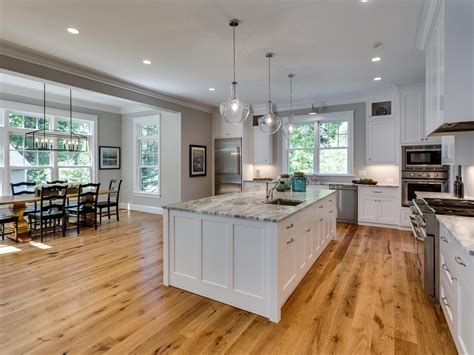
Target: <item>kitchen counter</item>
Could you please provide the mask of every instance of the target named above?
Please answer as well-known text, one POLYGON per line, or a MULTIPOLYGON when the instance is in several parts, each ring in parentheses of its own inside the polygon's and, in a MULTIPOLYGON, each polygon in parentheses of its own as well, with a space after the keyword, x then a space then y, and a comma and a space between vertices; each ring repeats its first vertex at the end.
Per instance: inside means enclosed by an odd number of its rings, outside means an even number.
POLYGON ((395 184, 378 183, 377 185, 357 184, 355 184, 351 182, 328 182, 322 181, 324 182, 320 182, 314 183, 310 182, 309 185, 340 185, 349 186, 368 187, 382 187, 395 188, 399 188, 399 185, 395 184))
POLYGON ((265 189, 253 189, 245 192, 221 195, 167 205, 163 207, 165 209, 219 216, 246 219, 267 222, 279 222, 331 194, 335 194, 337 191, 317 188, 309 185, 306 192, 294 192, 288 191, 282 192, 274 191, 274 199, 281 199, 299 200, 304 202, 296 206, 290 206, 274 205, 265 203, 265 189))
POLYGON ((458 240, 460 244, 469 254, 474 256, 474 218, 470 217, 453 216, 443 215, 437 215, 436 217, 440 223, 442 223, 454 237, 458 240))
MULTIPOLYGON (((456 197, 451 193, 445 192, 416 192, 417 199, 418 198, 425 198, 444 199, 460 199, 456 197)), ((466 196, 462 199, 469 200, 474 200, 474 196, 466 196)))

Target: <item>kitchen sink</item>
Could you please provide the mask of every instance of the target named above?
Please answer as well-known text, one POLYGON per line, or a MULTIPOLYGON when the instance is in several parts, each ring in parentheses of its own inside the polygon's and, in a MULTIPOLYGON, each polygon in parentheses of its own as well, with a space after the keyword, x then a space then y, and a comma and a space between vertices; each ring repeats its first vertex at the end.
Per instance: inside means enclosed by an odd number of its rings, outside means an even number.
POLYGON ((267 204, 279 205, 288 206, 296 206, 304 202, 304 201, 295 200, 283 199, 279 199, 272 200, 267 202, 267 204))

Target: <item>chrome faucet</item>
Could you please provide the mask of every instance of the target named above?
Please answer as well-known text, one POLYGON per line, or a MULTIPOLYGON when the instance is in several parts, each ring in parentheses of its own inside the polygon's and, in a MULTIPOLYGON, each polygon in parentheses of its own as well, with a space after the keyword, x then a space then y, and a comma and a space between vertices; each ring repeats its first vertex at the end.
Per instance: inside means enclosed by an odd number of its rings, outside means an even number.
POLYGON ((272 201, 273 199, 273 193, 276 188, 276 187, 278 183, 276 182, 275 182, 273 187, 270 190, 269 186, 269 182, 267 180, 266 185, 266 202, 272 201))

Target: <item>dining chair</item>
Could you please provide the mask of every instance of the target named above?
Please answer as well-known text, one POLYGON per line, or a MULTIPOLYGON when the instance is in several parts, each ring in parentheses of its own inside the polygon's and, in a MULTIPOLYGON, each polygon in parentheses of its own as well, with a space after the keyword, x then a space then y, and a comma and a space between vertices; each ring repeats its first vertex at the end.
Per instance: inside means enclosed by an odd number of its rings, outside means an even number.
MULTIPOLYGON (((35 195, 35 186, 38 184, 34 182, 21 182, 17 183, 10 183, 11 188, 11 192, 13 196, 26 195, 35 195)), ((37 206, 37 202, 34 202, 34 208, 33 206, 27 207, 23 214, 25 216, 29 215, 28 214, 36 212, 38 210, 37 206)))
POLYGON ((5 235, 13 234, 14 232, 15 236, 15 240, 18 241, 18 216, 0 213, 0 220, 1 236, 3 241, 5 239, 5 235), (13 232, 5 232, 5 224, 10 224, 10 223, 14 224, 14 228, 13 232))
POLYGON ((62 231, 62 235, 65 236, 67 221, 66 196, 68 187, 65 185, 54 185, 50 186, 46 186, 42 187, 40 197, 40 207, 39 211, 28 215, 30 237, 32 234, 32 230, 37 228, 37 223, 39 225, 41 241, 43 241, 44 228, 45 229, 53 227, 53 233, 56 233, 56 226, 61 222, 62 231))
POLYGON ((93 215, 94 221, 94 228, 97 229, 97 206, 100 183, 89 183, 79 185, 77 199, 77 205, 73 207, 68 207, 69 215, 76 218, 75 222, 68 222, 72 224, 76 224, 77 232, 79 235, 80 231, 81 218, 82 216, 85 223, 88 215, 93 215))
POLYGON ((102 210, 106 208, 107 212, 108 219, 111 219, 111 208, 115 206, 115 213, 117 221, 119 221, 119 197, 122 180, 111 179, 109 186, 109 192, 106 201, 98 201, 97 208, 99 209, 100 221, 101 224, 103 212, 102 210))

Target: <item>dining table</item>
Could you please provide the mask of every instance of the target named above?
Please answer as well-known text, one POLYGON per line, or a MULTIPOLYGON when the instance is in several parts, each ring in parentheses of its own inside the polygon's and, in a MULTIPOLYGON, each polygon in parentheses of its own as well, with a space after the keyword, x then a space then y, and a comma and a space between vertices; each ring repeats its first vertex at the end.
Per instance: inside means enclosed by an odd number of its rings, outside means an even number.
MULTIPOLYGON (((7 235, 8 238, 18 242, 26 242, 31 241, 28 228, 28 223, 24 213, 27 208, 27 204, 30 203, 40 202, 42 197, 31 194, 24 194, 22 195, 6 195, 0 196, 0 208, 3 206, 8 205, 11 213, 19 218, 18 225, 18 238, 11 234, 7 235)), ((79 193, 75 192, 66 195, 68 199, 77 199, 79 193)), ((105 190, 99 190, 98 195, 108 195, 111 191, 107 189, 105 190)))

